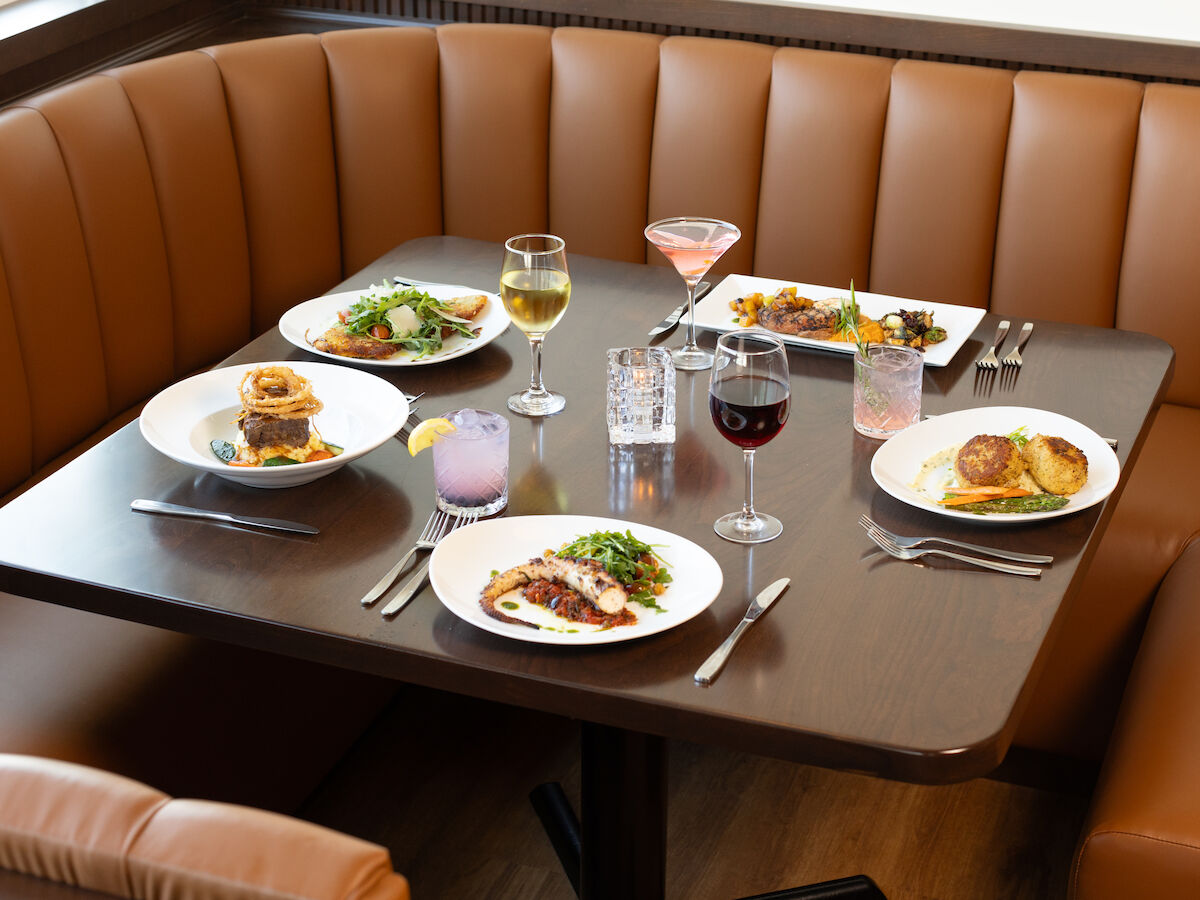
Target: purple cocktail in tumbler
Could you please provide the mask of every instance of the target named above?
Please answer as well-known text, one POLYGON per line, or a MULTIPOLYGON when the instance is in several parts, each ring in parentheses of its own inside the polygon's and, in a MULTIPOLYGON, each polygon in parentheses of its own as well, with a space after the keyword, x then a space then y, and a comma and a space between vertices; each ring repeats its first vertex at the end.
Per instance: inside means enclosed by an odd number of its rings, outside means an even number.
POLYGON ((507 481, 509 454, 509 423, 502 415, 483 410, 464 409, 448 413, 444 417, 454 424, 456 431, 441 434, 433 446, 434 478, 438 507, 451 513, 476 512, 484 516, 499 512, 508 504, 507 481))

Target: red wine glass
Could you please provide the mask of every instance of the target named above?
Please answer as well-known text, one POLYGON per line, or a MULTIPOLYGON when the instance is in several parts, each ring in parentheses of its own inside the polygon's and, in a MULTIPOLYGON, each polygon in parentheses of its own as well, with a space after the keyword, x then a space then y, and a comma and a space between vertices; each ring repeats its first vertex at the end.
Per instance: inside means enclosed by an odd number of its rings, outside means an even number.
POLYGON ((740 543, 759 543, 774 539, 782 533, 783 527, 779 519, 756 511, 753 502, 753 466, 755 449, 775 437, 787 421, 790 404, 790 381, 786 350, 779 340, 758 330, 737 330, 722 335, 718 340, 710 380, 709 395, 711 415, 718 431, 728 440, 743 449, 745 464, 745 500, 741 511, 728 514, 716 520, 714 529, 721 538, 740 543))

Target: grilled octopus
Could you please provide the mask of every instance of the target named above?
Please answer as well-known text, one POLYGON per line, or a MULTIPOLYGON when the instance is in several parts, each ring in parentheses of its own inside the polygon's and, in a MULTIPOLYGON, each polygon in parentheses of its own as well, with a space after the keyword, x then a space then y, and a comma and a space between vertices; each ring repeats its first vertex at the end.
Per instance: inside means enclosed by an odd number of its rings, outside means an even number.
POLYGON ((545 558, 537 558, 495 575, 481 593, 481 606, 486 614, 501 621, 525 625, 532 624, 507 615, 496 608, 496 600, 509 591, 536 581, 549 581, 564 585, 572 590, 602 613, 610 615, 620 613, 625 607, 628 595, 624 587, 595 560, 552 556, 545 558))

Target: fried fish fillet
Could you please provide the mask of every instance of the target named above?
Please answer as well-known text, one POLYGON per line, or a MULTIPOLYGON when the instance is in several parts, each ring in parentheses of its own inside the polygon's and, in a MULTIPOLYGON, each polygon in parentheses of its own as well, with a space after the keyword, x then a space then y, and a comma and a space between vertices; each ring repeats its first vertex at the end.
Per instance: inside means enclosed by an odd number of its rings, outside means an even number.
POLYGON ((338 324, 330 328, 322 335, 311 342, 313 347, 320 351, 346 357, 366 359, 385 359, 391 357, 399 349, 397 345, 378 340, 369 336, 352 334, 347 331, 344 325, 338 324))
POLYGON ((487 294, 478 294, 452 298, 446 300, 446 311, 453 315, 473 321, 483 310, 487 302, 487 294))
POLYGON ((557 582, 573 590, 603 613, 614 614, 624 609, 628 598, 625 588, 595 560, 551 556, 547 558, 536 558, 494 576, 482 592, 481 604, 486 614, 507 621, 511 620, 495 609, 495 601, 510 590, 540 580, 557 582))

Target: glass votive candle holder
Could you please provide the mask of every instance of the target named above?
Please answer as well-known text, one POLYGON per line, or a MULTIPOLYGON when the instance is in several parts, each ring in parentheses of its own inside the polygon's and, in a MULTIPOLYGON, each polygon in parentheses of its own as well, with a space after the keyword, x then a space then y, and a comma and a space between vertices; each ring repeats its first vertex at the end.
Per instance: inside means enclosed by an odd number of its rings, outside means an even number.
POLYGON ((670 351, 659 346, 608 349, 607 392, 606 413, 610 444, 626 444, 673 443, 676 435, 676 374, 670 351))

